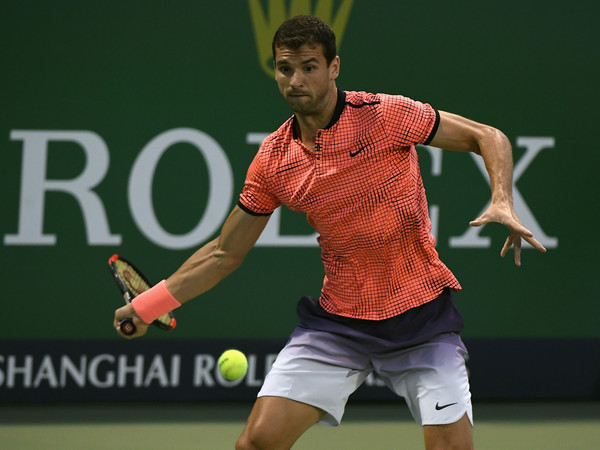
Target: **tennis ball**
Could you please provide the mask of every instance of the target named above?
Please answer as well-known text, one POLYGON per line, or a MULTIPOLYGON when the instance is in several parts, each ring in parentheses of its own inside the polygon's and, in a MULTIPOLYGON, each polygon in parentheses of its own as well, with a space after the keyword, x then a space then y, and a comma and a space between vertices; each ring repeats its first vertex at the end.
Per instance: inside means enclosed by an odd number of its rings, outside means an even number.
POLYGON ((234 381, 243 377, 247 373, 248 364, 246 356, 238 350, 234 349, 227 350, 219 357, 218 362, 219 369, 224 378, 230 381, 234 381))

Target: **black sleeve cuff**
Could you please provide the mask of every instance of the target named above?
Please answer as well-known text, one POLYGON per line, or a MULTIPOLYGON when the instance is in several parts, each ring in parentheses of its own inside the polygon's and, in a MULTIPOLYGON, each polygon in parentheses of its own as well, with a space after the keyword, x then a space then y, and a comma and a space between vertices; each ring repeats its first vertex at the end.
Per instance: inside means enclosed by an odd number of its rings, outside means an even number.
POLYGON ((268 213, 259 213, 251 210, 241 203, 241 201, 238 201, 237 205, 244 211, 249 214, 255 216, 268 216, 272 214, 272 212, 268 213))
POLYGON ((434 138, 440 123, 440 116, 439 111, 435 108, 436 119, 433 127, 429 136, 423 144, 428 145, 433 139, 434 138))

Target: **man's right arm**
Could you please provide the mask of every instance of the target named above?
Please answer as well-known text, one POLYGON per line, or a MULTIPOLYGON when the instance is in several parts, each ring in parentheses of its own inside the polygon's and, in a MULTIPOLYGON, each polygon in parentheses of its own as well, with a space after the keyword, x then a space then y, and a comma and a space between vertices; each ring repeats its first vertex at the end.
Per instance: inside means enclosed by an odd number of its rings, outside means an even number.
MULTIPOLYGON (((180 303, 184 303, 212 288, 238 267, 257 240, 269 220, 270 215, 261 215, 255 216, 244 211, 237 205, 226 220, 218 237, 198 250, 172 275, 166 281, 167 291, 180 303)), ((128 339, 140 337, 146 333, 148 326, 137 314, 132 304, 130 303, 115 311, 113 326, 124 337, 128 339), (136 326, 137 331, 134 335, 126 336, 120 332, 119 323, 125 318, 131 318, 136 326)))
POLYGON ((223 225, 220 235, 197 251, 172 275, 167 280, 167 287, 169 291, 179 302, 183 303, 209 290, 240 266, 247 254, 254 245, 271 217, 267 215, 251 215, 236 205, 223 225))

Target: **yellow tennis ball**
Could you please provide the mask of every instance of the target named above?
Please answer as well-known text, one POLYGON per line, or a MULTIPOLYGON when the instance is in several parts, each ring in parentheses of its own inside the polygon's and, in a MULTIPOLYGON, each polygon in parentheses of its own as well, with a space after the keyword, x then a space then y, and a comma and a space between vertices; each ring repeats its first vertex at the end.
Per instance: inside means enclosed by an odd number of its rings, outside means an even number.
POLYGON ((248 364, 246 356, 238 350, 234 349, 227 350, 219 357, 218 362, 219 369, 224 378, 230 381, 234 381, 243 377, 247 373, 248 364))

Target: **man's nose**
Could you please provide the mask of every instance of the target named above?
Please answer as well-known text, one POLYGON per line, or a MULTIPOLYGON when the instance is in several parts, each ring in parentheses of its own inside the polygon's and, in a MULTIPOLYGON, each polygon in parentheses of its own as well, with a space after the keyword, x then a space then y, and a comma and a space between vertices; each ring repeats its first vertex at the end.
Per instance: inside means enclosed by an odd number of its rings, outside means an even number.
POLYGON ((290 86, 294 88, 299 88, 303 87, 304 83, 304 79, 303 74, 299 71, 294 71, 290 79, 290 86))

